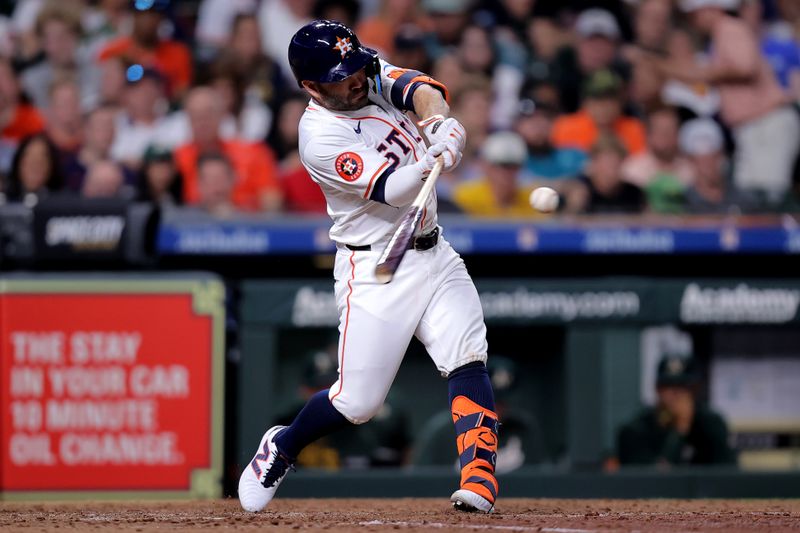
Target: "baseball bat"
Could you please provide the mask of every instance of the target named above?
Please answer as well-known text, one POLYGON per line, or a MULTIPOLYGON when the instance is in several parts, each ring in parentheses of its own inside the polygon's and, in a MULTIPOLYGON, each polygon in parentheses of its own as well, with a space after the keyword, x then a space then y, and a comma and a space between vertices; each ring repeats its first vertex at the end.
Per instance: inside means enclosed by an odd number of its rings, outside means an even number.
POLYGON ((422 217, 423 211, 428 198, 443 167, 443 162, 441 158, 437 158, 433 168, 420 191, 402 218, 398 226, 380 257, 375 269, 375 277, 381 283, 385 284, 391 281, 413 238, 416 227, 422 217))

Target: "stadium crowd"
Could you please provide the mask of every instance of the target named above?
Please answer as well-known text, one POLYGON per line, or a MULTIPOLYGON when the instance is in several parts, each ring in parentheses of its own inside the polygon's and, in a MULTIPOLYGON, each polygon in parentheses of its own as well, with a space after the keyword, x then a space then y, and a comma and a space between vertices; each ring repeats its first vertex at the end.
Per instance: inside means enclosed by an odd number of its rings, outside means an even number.
POLYGON ((298 160, 297 125, 308 99, 293 79, 286 53, 291 34, 312 18, 337 19, 355 28, 362 42, 393 64, 430 73, 449 87, 451 113, 467 127, 468 142, 461 166, 437 184, 442 210, 481 216, 536 216, 527 201, 531 189, 545 183, 560 192, 563 212, 576 213, 742 213, 798 210, 800 133, 800 3, 796 0, 287 0, 0 0, 0 182, 3 202, 34 204, 44 195, 69 194, 91 197, 119 197, 194 207, 224 218, 238 213, 283 212, 325 213, 325 200, 298 160))

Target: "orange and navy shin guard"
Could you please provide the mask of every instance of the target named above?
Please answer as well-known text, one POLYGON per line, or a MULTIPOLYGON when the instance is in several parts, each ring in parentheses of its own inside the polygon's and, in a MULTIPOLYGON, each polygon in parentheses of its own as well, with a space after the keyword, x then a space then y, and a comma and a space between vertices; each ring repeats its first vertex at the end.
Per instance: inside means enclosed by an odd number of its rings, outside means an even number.
POLYGON ((463 395, 459 395, 452 400, 451 409, 456 431, 456 438, 461 470, 461 488, 471 491, 479 495, 494 505, 499 489, 497 481, 494 475, 498 443, 498 417, 496 413, 479 405, 463 395))

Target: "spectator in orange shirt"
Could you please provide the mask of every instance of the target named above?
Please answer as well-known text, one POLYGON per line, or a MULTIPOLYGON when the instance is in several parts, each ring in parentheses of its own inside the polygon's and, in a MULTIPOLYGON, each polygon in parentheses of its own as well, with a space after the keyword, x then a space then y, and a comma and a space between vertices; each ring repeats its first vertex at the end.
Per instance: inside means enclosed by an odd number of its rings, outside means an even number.
POLYGON ((156 2, 151 9, 134 11, 132 35, 113 39, 101 49, 99 56, 100 61, 119 56, 127 63, 136 64, 157 69, 165 76, 168 82, 168 92, 173 99, 177 99, 188 89, 193 77, 191 54, 187 46, 177 41, 161 38, 158 31, 163 18, 162 10, 165 9, 166 3, 156 2))
POLYGON ((193 141, 179 147, 174 153, 177 166, 184 179, 184 199, 187 204, 197 204, 200 200, 198 181, 198 161, 201 154, 208 152, 218 152, 226 156, 235 172, 236 178, 233 191, 233 201, 238 208, 245 210, 275 210, 281 207, 282 200, 277 176, 278 172, 274 156, 264 143, 251 143, 236 139, 223 140, 219 135, 220 125, 224 117, 224 111, 219 94, 209 87, 196 87, 188 93, 185 104, 185 108, 189 118, 193 141))
POLYGON ((356 32, 365 45, 378 49, 388 56, 393 55, 395 43, 394 39, 395 33, 400 25, 416 23, 420 20, 418 2, 414 0, 382 0, 379 11, 372 16, 363 19, 358 25, 356 32))
POLYGON ((584 104, 577 113, 563 116, 556 120, 553 129, 553 144, 558 147, 575 148, 588 152, 601 135, 613 135, 620 139, 628 153, 636 154, 646 150, 646 133, 643 124, 637 119, 623 115, 622 104, 622 81, 617 75, 607 69, 591 75, 584 88, 584 104))

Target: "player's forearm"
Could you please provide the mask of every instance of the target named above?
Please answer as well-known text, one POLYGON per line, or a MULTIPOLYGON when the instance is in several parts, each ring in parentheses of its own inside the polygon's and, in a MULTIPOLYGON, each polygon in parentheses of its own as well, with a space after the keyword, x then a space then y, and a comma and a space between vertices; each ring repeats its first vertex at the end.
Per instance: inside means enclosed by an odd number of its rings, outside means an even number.
POLYGON ((422 187, 424 183, 424 173, 418 164, 412 164, 398 169, 387 177, 384 184, 384 199, 387 204, 397 207, 402 207, 411 204, 422 187))
POLYGON ((413 95, 413 103, 416 114, 423 120, 437 114, 445 117, 449 117, 449 107, 441 91, 429 85, 422 85, 416 89, 413 95))

